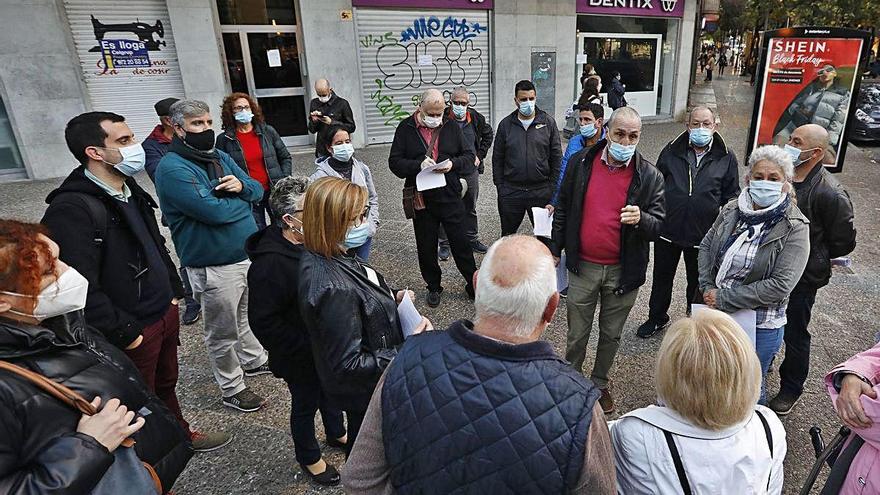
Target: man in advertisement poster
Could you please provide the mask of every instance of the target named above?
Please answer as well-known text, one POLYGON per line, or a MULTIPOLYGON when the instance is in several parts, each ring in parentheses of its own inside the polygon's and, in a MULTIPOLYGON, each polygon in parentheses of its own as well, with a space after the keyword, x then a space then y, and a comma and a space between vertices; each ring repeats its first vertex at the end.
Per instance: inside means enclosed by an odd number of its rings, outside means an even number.
POLYGON ((841 135, 844 128, 848 106, 851 94, 849 89, 841 83, 835 66, 827 63, 820 66, 816 72, 816 77, 792 100, 787 109, 780 118, 774 130, 774 142, 781 145, 787 143, 792 133, 797 127, 807 124, 817 124, 827 130, 829 145, 826 151, 827 159, 823 163, 834 163, 841 135))
POLYGON ((808 124, 794 129, 785 148, 791 155, 796 168, 793 181, 799 208, 809 220, 810 240, 810 253, 806 269, 790 297, 786 313, 787 322, 784 330, 785 357, 780 367, 780 391, 768 404, 780 416, 788 414, 798 401, 802 393, 809 367, 811 337, 808 329, 812 309, 818 289, 827 285, 831 276, 831 259, 843 256, 853 251, 856 244, 853 207, 848 194, 834 176, 821 164, 830 140, 827 130, 816 124, 808 124))

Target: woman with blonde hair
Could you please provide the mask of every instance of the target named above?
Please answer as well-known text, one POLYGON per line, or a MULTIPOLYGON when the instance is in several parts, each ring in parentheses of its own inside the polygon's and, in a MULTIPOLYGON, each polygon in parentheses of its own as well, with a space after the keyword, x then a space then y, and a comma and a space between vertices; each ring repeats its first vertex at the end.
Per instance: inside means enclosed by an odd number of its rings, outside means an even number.
MULTIPOLYGON (((366 263, 354 256, 346 254, 345 242, 369 217, 368 193, 366 189, 342 178, 326 177, 313 182, 306 190, 302 218, 302 237, 305 250, 301 257, 297 282, 300 314, 310 339, 317 373, 330 406, 342 409, 347 415, 347 440, 345 447, 348 453, 355 441, 372 394, 382 373, 395 356, 404 339, 396 308, 406 291, 392 292, 382 275, 366 263)), ((417 333, 431 326, 424 318, 417 333)))
POLYGON ((680 320, 671 325, 662 343, 657 360, 655 384, 659 404, 635 410, 610 425, 617 470, 618 491, 625 494, 690 493, 781 493, 783 484, 783 462, 787 450, 785 430, 776 415, 768 408, 755 404, 761 389, 761 368, 750 339, 730 316, 715 310, 699 310, 692 317, 680 320))

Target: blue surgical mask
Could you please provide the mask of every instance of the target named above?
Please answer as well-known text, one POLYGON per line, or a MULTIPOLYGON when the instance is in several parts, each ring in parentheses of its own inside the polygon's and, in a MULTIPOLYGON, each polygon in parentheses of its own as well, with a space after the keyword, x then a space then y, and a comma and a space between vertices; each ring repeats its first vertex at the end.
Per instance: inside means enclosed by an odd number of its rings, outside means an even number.
POLYGON ((233 114, 236 121, 242 124, 247 124, 251 122, 253 118, 254 114, 249 110, 243 110, 233 114))
POLYGON ((354 154, 354 146, 350 143, 345 143, 341 144, 332 146, 333 154, 333 158, 341 162, 348 162, 354 154))
POLYGON ((626 163, 631 159, 634 154, 636 149, 636 145, 623 145, 613 141, 610 141, 609 151, 609 155, 618 162, 626 163))
POLYGON ((536 102, 533 100, 526 100, 528 101, 523 101, 519 103, 519 111, 523 116, 528 117, 532 116, 534 114, 536 102))
POLYGON ((344 243, 345 249, 351 249, 359 247, 366 243, 366 242, 369 237, 369 233, 370 227, 368 219, 365 219, 361 225, 349 228, 344 243))
POLYGON ((782 193, 783 183, 781 182, 762 180, 751 180, 748 186, 749 194, 753 202, 760 208, 766 208, 778 201, 782 193))
POLYGON ((593 123, 589 124, 583 125, 580 126, 580 135, 586 138, 589 139, 596 135, 598 131, 597 126, 593 123))
POLYGON ((111 164, 115 169, 126 176, 131 177, 145 169, 145 151, 140 142, 139 143, 118 149, 122 159, 119 163, 111 164))
POLYGON ((465 106, 453 104, 452 106, 452 110, 454 115, 457 119, 463 119, 465 116, 467 112, 467 106, 465 106))
POLYGON ((690 143, 691 142, 694 146, 700 147, 704 147, 708 145, 711 141, 713 137, 713 131, 710 129, 701 127, 699 128, 688 129, 690 143))
POLYGON ((809 152, 813 151, 819 148, 814 148, 803 150, 792 145, 786 144, 783 149, 791 156, 794 167, 798 167, 804 163, 810 159, 801 159, 800 157, 803 152, 809 152))

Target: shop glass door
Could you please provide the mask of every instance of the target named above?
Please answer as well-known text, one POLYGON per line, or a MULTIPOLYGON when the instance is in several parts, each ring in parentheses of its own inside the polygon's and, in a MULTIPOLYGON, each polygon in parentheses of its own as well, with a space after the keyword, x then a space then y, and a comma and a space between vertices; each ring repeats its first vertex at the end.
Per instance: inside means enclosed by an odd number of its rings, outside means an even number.
POLYGON ((25 173, 21 156, 13 134, 13 129, 4 105, 2 98, 0 98, 0 180, 25 177, 25 173))
MULTIPOLYGON (((626 85, 625 97, 629 105, 638 111, 641 116, 653 116, 657 114, 658 85, 660 78, 660 64, 662 35, 609 33, 579 33, 578 38, 578 46, 581 54, 586 54, 586 63, 592 64, 602 79, 602 92, 607 106, 607 92, 611 85, 612 74, 618 71, 621 75, 621 82, 626 85)), ((577 72, 578 78, 582 72, 584 64, 578 64, 577 72)), ((576 91, 582 90, 578 82, 576 91)))

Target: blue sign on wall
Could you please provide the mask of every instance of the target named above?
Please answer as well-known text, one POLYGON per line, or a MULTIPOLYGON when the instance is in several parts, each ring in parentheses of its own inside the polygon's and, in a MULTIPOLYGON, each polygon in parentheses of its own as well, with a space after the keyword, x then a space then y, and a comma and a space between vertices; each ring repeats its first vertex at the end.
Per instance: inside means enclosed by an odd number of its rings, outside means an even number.
POLYGON ((108 69, 116 69, 142 67, 150 67, 151 65, 146 44, 142 41, 135 40, 103 39, 100 42, 101 50, 108 69))

